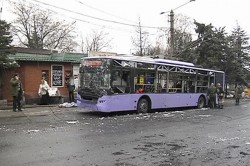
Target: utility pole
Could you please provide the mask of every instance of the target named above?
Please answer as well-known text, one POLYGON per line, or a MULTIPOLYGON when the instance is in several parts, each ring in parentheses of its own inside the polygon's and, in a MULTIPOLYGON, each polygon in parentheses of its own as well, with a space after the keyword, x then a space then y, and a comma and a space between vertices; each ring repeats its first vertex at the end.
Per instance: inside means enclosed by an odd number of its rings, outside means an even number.
POLYGON ((142 47, 142 33, 141 26, 140 17, 139 20, 139 41, 140 39, 139 43, 140 51, 140 56, 143 56, 142 47))
POLYGON ((172 9, 170 12, 170 57, 173 57, 174 55, 174 13, 172 9))
MULTIPOLYGON (((193 2, 196 0, 189 0, 189 1, 175 8, 170 11, 170 13, 169 17, 170 15, 170 57, 173 57, 174 55, 175 50, 174 49, 174 13, 173 11, 182 7, 186 5, 191 2, 193 2)), ((169 11, 165 11, 167 12, 162 12, 159 14, 164 14, 169 12, 169 11)))
POLYGON ((2 20, 2 6, 0 9, 0 20, 2 20))
POLYGON ((4 1, 5 0, 2 0, 2 3, 0 9, 0 20, 2 20, 3 5, 4 1))

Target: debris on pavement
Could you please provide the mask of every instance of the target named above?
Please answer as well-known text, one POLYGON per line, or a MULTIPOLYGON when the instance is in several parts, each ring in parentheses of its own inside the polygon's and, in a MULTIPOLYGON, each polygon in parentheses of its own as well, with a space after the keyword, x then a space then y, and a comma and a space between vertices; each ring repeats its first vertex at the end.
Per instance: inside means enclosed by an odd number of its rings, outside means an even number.
POLYGON ((77 120, 73 121, 67 121, 68 124, 76 124, 80 122, 77 120))
POLYGON ((29 130, 25 133, 28 134, 38 132, 40 131, 38 130, 29 130))
POLYGON ((75 102, 71 102, 71 103, 66 102, 62 104, 59 104, 60 109, 61 108, 64 108, 77 107, 77 104, 75 102))

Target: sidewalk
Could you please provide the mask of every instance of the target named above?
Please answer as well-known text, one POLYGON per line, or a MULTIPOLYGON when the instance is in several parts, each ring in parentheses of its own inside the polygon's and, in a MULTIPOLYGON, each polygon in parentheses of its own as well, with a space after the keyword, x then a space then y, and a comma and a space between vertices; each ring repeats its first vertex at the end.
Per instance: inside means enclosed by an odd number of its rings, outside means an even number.
POLYGON ((56 112, 71 111, 80 111, 82 110, 76 107, 62 108, 59 107, 59 104, 54 104, 52 105, 26 105, 22 107, 23 111, 13 112, 12 110, 12 106, 1 106, 0 109, 0 118, 17 117, 38 116, 46 116, 52 114, 56 112))

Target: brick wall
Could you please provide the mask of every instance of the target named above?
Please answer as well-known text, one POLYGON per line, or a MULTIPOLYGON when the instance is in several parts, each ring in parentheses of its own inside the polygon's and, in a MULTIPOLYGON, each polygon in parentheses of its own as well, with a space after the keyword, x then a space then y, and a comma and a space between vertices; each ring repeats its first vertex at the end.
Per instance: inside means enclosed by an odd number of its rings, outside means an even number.
POLYGON ((63 86, 61 87, 57 87, 60 92, 61 96, 68 98, 68 94, 66 86, 64 80, 65 82, 65 71, 69 71, 73 69, 71 63, 61 62, 17 62, 20 64, 20 68, 18 68, 11 70, 6 70, 3 74, 3 99, 7 99, 8 103, 13 101, 12 100, 12 96, 10 94, 10 87, 9 82, 12 77, 15 73, 19 73, 23 86, 23 88, 25 92, 25 97, 27 102, 36 102, 39 100, 38 91, 39 85, 41 81, 42 75, 42 71, 48 71, 48 83, 51 87, 51 65, 62 65, 64 70, 63 81, 63 86))

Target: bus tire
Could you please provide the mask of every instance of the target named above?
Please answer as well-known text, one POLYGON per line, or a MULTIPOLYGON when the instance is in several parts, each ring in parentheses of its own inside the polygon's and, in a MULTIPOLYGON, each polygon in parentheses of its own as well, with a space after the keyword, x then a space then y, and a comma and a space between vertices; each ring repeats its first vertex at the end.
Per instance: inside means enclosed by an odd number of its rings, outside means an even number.
POLYGON ((150 109, 150 105, 148 100, 145 98, 141 98, 138 103, 137 106, 137 113, 148 113, 150 109))
POLYGON ((204 96, 200 96, 197 103, 197 106, 200 110, 200 108, 204 108, 206 104, 204 96))

